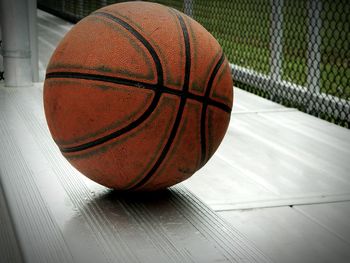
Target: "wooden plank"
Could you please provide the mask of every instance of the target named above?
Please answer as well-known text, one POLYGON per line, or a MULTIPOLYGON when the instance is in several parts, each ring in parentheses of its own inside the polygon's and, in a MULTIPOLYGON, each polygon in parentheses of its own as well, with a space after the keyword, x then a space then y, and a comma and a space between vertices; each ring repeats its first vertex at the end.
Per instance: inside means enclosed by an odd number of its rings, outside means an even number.
POLYGON ((22 254, 21 249, 18 242, 16 234, 14 229, 13 222, 9 213, 7 205, 1 184, 0 185, 0 262, 7 262, 18 263, 23 262, 22 254))
MULTIPOLYGON (((235 227, 239 229, 275 262, 292 263, 299 262, 297 263, 341 262, 345 263, 350 261, 350 245, 323 227, 301 214, 293 208, 287 207, 280 207, 278 208, 255 209, 251 210, 222 212, 219 214, 222 216, 235 227)), ((348 202, 347 207, 350 207, 348 202)))
MULTIPOLYGON (((254 202, 260 203, 269 200, 289 199, 296 198, 296 202, 300 204, 300 199, 305 199, 305 202, 309 202, 310 198, 320 197, 320 202, 324 202, 323 197, 327 197, 331 201, 347 200, 350 193, 350 165, 348 161, 350 157, 349 149, 344 149, 341 143, 342 137, 337 138, 337 134, 335 131, 333 141, 327 133, 318 132, 308 136, 301 132, 294 131, 283 125, 284 114, 289 116, 293 113, 278 113, 233 115, 231 125, 223 142, 214 157, 199 173, 185 183, 190 188, 208 204, 213 205, 237 204, 241 203, 254 202), (281 124, 269 121, 264 115, 272 115, 280 119, 281 124), (322 139, 329 140, 322 143, 322 139)), ((336 127, 349 136, 345 139, 350 138, 350 130, 345 131, 340 127, 336 127)), ((298 117, 303 121, 304 114, 298 117)), ((323 121, 318 120, 321 124, 321 131, 323 121)), ((221 209, 216 206, 214 209, 221 209)))
MULTIPOLYGON (((4 192, 18 239, 19 244, 22 250, 24 260, 30 262, 72 262, 73 260, 62 234, 56 222, 51 219, 50 212, 45 201, 40 194, 39 187, 34 180, 35 174, 33 165, 23 154, 22 148, 30 146, 30 141, 21 141, 22 144, 18 144, 16 133, 22 133, 24 139, 28 132, 21 122, 19 127, 16 125, 18 117, 14 111, 10 111, 11 106, 5 94, 6 90, 2 88, 0 91, 0 156, 1 178, 4 192)), ((25 153, 37 159, 36 155, 29 151, 25 153)))
POLYGON ((62 156, 49 135, 43 111, 41 86, 23 89, 0 89, 0 146, 1 150, 0 159, 1 175, 6 196, 9 198, 8 204, 18 231, 20 245, 24 248, 24 257, 27 262, 213 262, 270 262, 267 258, 234 228, 221 219, 186 189, 180 186, 154 195, 129 196, 121 195, 94 183, 77 172, 62 156), (16 190, 22 195, 10 195, 16 190))
POLYGON ((298 206, 294 208, 300 212, 311 220, 328 230, 336 235, 350 246, 350 202, 338 202, 336 203, 327 204, 309 205, 298 206))
MULTIPOLYGON (((345 201, 350 199, 350 162, 350 131, 343 128, 297 111, 291 112, 284 112, 279 109, 268 112, 263 107, 255 112, 233 113, 230 127, 224 140, 212 160, 195 175, 184 183, 215 210, 230 210, 277 206, 345 201)), ((250 94, 250 102, 254 104, 255 95, 250 94)), ((237 97, 237 105, 241 102, 237 97)))
POLYGON ((234 93, 234 99, 233 114, 251 113, 254 112, 268 111, 275 110, 273 111, 284 110, 288 110, 288 111, 292 110, 294 111, 296 109, 287 108, 281 105, 258 96, 252 94, 248 92, 241 89, 235 88, 234 93))
POLYGON ((349 151, 350 145, 350 140, 349 129, 347 129, 307 114, 303 113, 299 111, 293 112, 287 112, 282 115, 269 115, 265 114, 263 117, 274 123, 274 125, 279 125, 283 128, 289 129, 299 134, 307 137, 311 137, 318 141, 322 144, 329 144, 335 147, 340 148, 344 150, 349 151))
POLYGON ((212 158, 203 168, 190 178, 184 182, 187 187, 214 209, 216 209, 218 204, 231 204, 233 201, 239 203, 251 201, 256 201, 256 199, 271 199, 280 198, 272 186, 257 174, 250 173, 240 163, 240 159, 230 162, 223 160, 219 154, 215 154, 212 158))

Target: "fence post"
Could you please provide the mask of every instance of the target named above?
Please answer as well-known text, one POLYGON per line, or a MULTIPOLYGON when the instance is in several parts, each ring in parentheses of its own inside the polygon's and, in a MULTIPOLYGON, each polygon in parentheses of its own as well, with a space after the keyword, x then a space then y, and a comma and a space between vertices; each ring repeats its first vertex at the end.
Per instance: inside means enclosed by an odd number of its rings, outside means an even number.
POLYGON ((282 29, 283 21, 283 0, 271 0, 272 8, 271 13, 272 11, 271 18, 271 38, 270 47, 271 51, 270 64, 270 76, 273 81, 280 82, 281 80, 282 65, 283 53, 282 55, 283 49, 283 45, 282 41, 283 35, 283 27, 282 29))
POLYGON ((2 44, 1 29, 1 22, 0 25, 0 81, 2 80, 4 76, 3 77, 4 72, 3 63, 3 59, 1 50, 2 48, 2 44))
POLYGON ((32 77, 32 78, 34 82, 38 82, 39 80, 39 66, 38 55, 37 26, 37 1, 35 0, 28 0, 28 4, 29 32, 30 47, 31 55, 32 77))
POLYGON ((196 0, 184 0, 184 13, 191 17, 193 17, 193 2, 196 0))
POLYGON ((320 93, 320 80, 321 74, 320 70, 321 56, 321 38, 320 31, 322 24, 322 20, 320 16, 322 5, 322 1, 318 0, 308 0, 308 43, 307 66, 308 71, 307 76, 307 86, 310 92, 316 93, 320 93))
POLYGON ((3 41, 2 51, 4 64, 5 78, 5 86, 28 86, 32 85, 32 76, 31 62, 30 41, 29 33, 28 0, 14 0, 10 1, 6 0, 0 0, 0 16, 3 41))

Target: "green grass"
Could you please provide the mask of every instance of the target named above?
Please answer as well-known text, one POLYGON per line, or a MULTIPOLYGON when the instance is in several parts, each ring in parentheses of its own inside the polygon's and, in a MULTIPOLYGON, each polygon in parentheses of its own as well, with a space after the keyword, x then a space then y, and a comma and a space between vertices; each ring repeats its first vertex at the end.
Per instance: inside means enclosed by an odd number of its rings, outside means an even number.
POLYGON ((258 0, 240 1, 238 5, 235 1, 215 1, 196 0, 194 7, 194 18, 199 22, 210 32, 217 38, 230 62, 237 65, 247 67, 266 74, 270 71, 269 61, 270 57, 269 42, 269 32, 270 20, 268 11, 270 7, 269 0, 258 0))
MULTIPOLYGON (((194 18, 210 31, 219 41, 231 63, 249 68, 265 74, 270 74, 270 54, 271 0, 265 0, 214 1, 200 0, 195 0, 194 13, 194 18)), ((321 15, 323 22, 321 30, 321 78, 320 83, 322 92, 345 99, 350 100, 348 58, 350 58, 349 47, 350 38, 349 27, 349 5, 346 1, 336 0, 324 0, 321 15)), ((308 17, 307 0, 285 0, 283 11, 283 34, 282 38, 283 48, 282 70, 281 75, 283 79, 306 87, 308 71, 307 67, 308 45, 308 17)))

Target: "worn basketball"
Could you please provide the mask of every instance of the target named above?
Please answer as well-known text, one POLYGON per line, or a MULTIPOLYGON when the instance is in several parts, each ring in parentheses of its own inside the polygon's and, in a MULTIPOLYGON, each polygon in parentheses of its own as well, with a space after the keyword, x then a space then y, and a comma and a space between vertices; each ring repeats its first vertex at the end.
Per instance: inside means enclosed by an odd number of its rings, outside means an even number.
POLYGON ((233 97, 233 85, 229 65, 218 42, 198 23, 181 12, 159 4, 143 2, 129 2, 111 5, 98 10, 83 19, 70 30, 57 47, 48 65, 44 89, 44 103, 46 118, 51 135, 65 158, 78 170, 89 178, 105 186, 121 190, 156 190, 171 186, 188 178, 204 165, 215 152, 223 138, 229 123, 233 97))

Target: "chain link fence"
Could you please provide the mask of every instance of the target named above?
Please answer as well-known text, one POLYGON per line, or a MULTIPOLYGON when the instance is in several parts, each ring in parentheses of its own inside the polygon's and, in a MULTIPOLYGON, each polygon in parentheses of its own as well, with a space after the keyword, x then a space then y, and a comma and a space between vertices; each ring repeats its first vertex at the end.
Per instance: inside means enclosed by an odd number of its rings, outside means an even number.
MULTIPOLYGON (((345 127, 350 128, 350 70, 349 66, 350 50, 350 2, 345 0, 192 0, 152 0, 154 1, 175 8, 186 13, 202 24, 206 29, 214 35, 222 46, 231 64, 233 77, 236 86, 287 106, 295 108, 345 127)), ((79 20, 100 7, 122 1, 104 0, 37 0, 40 8, 74 22, 79 20)))

